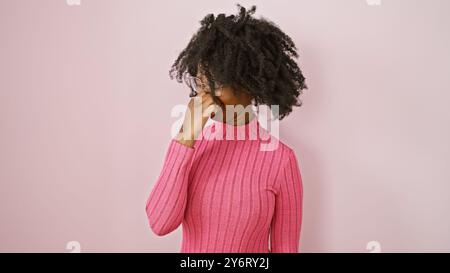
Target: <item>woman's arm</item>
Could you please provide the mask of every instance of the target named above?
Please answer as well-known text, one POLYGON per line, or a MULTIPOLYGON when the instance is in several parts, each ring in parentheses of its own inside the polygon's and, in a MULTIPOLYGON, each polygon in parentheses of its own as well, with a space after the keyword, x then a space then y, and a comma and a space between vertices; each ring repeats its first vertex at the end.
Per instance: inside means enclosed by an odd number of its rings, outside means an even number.
POLYGON ((174 230, 181 224, 186 206, 187 201, 188 183, 188 178, 193 159, 193 155, 195 150, 194 146, 197 138, 203 129, 212 112, 218 108, 210 107, 215 104, 211 94, 200 89, 197 96, 190 99, 182 126, 179 133, 171 141, 167 151, 162 169, 158 179, 151 192, 146 204, 146 211, 150 227, 154 233, 160 236, 166 235, 174 230), (197 115, 199 111, 202 115, 197 115))
POLYGON ((162 236, 175 230, 182 222, 187 201, 188 183, 188 179, 194 155, 195 148, 194 146, 198 136, 202 131, 212 112, 218 108, 214 103, 211 93, 205 92, 202 88, 196 97, 191 98, 188 104, 182 127, 176 137, 171 140, 168 148, 166 154, 163 167, 156 183, 151 192, 146 204, 145 208, 150 227, 157 235, 162 236))
POLYGON ((276 195, 275 209, 271 225, 271 252, 276 253, 286 252, 297 253, 299 249, 299 244, 302 219, 302 210, 303 194, 302 179, 297 159, 293 150, 288 149, 288 159, 286 165, 280 169, 278 191, 276 195))
POLYGON ((188 183, 188 176, 191 165, 194 152, 194 148, 182 144, 175 139, 172 139, 167 150, 162 170, 148 198, 146 205, 146 211, 150 227, 154 233, 160 236, 166 235, 174 230, 181 224, 186 206, 187 201, 188 183))

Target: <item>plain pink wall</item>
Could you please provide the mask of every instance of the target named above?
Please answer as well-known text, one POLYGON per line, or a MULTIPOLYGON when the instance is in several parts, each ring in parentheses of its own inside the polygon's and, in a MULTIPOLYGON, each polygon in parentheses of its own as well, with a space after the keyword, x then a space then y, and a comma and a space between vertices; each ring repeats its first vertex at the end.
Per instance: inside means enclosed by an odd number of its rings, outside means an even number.
MULTIPOLYGON (((178 252, 182 228, 164 237, 158 237, 149 230, 144 209, 146 199, 159 173, 175 119, 170 113, 173 106, 187 103, 187 88, 168 77, 169 67, 199 26, 199 21, 208 13, 236 13, 235 1, 217 1, 81 0, 81 5, 70 6, 63 0, 0 0, 0 251, 67 252, 66 245, 69 241, 79 241, 83 252, 107 251, 178 252)), ((365 0, 324 0, 278 1, 240 1, 244 6, 257 5, 256 16, 264 16, 275 22, 294 39, 299 49, 301 64, 309 87, 301 98, 304 104, 280 123, 280 138, 298 152, 304 186, 304 220, 301 243, 302 252, 370 252, 366 248, 369 241, 378 241, 382 252, 450 251, 450 125, 450 41, 449 20, 450 0, 381 0, 381 5, 369 6, 365 0)))

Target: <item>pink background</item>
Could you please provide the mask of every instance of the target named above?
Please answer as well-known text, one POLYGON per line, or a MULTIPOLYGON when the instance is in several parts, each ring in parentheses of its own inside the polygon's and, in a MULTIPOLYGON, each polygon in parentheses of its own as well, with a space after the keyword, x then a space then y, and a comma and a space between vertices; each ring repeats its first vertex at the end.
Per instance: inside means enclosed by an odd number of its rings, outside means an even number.
MULTIPOLYGON (((66 246, 69 241, 78 241, 82 252, 106 251, 179 252, 181 228, 164 237, 155 236, 148 227, 145 211, 145 201, 158 175, 176 117, 170 116, 174 105, 187 103, 187 88, 168 77, 169 67, 199 25, 199 21, 208 13, 236 13, 234 1, 81 0, 81 6, 70 6, 63 0, 0 0, 0 251, 67 252, 66 246)), ((256 17, 262 15, 277 23, 296 42, 301 57, 299 61, 309 86, 302 97, 303 105, 280 123, 280 138, 295 150, 299 157, 304 185, 304 220, 300 249, 304 252, 368 252, 367 243, 375 240, 383 252, 450 251, 450 106, 450 25, 448 0, 381 0, 380 6, 369 6, 365 0, 324 0, 278 1, 239 1, 245 6, 257 4, 256 17)))

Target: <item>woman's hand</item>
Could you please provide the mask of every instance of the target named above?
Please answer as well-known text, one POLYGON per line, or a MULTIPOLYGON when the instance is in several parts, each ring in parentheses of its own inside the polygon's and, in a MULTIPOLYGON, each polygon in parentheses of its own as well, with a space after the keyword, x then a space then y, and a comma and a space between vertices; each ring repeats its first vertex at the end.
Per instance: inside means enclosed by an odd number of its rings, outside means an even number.
POLYGON ((197 96, 191 98, 191 100, 189 101, 183 124, 178 135, 176 136, 176 140, 180 143, 184 145, 192 148, 198 136, 202 131, 205 125, 209 118, 213 116, 219 107, 215 102, 210 92, 207 92, 202 89, 197 96))

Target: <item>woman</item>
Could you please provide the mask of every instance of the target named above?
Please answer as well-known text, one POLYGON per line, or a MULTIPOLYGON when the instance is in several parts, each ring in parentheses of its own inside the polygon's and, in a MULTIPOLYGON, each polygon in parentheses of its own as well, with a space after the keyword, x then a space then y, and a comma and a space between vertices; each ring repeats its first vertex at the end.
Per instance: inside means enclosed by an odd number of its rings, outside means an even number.
POLYGON ((302 106, 297 98, 306 87, 304 76, 293 58, 297 58, 296 48, 291 39, 274 24, 265 19, 256 19, 251 16, 256 11, 256 5, 247 10, 238 4, 239 11, 237 15, 207 15, 201 22, 201 27, 178 57, 170 71, 171 79, 175 73, 178 82, 186 81, 191 88, 191 97, 183 124, 178 135, 170 140, 163 167, 146 203, 146 211, 150 227, 156 234, 162 236, 171 232, 182 223, 183 233, 181 252, 298 252, 302 217, 303 186, 297 159, 293 150, 279 140, 275 149, 261 149, 268 140, 273 143, 274 139, 260 124, 254 112, 248 110, 250 106, 264 104, 270 106, 276 118, 280 120, 292 111, 292 106, 302 106), (214 120, 213 124, 204 127, 211 116, 214 120))

